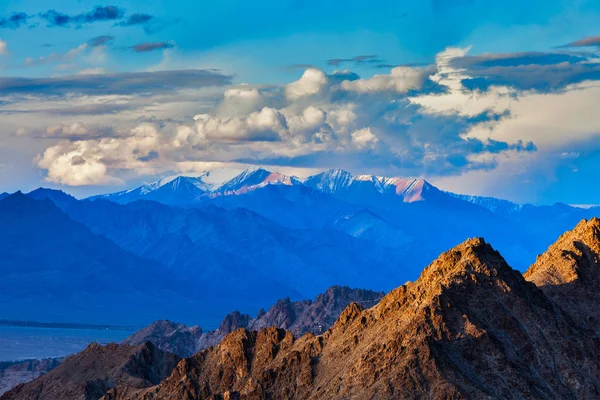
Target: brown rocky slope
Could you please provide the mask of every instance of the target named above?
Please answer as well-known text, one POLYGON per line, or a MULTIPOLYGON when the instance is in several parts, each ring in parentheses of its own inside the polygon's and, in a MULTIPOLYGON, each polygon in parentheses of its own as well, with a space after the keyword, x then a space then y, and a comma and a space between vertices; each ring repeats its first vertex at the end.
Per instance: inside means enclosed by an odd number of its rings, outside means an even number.
POLYGON ((539 256, 534 264, 525 272, 524 277, 541 288, 544 293, 563 309, 569 313, 580 325, 596 331, 596 334, 600 334, 600 299, 598 295, 600 287, 600 219, 593 218, 588 221, 583 219, 572 231, 565 232, 544 254, 539 256))
POLYGON ((224 318, 218 329, 204 333, 201 328, 196 326, 192 327, 168 321, 157 321, 137 332, 125 340, 122 344, 133 345, 139 345, 147 341, 152 341, 160 349, 172 352, 183 357, 190 356, 206 348, 219 344, 226 335, 240 328, 255 330, 273 326, 289 330, 297 337, 309 332, 319 334, 330 328, 345 308, 353 302, 369 307, 379 302, 385 294, 381 292, 361 289, 355 289, 343 286, 333 286, 317 296, 315 300, 292 301, 288 298, 280 300, 267 311, 262 310, 255 318, 237 311, 232 312, 224 318))
POLYGON ((333 327, 320 336, 309 333, 296 340, 289 331, 272 327, 255 332, 239 329, 225 337, 220 344, 181 361, 170 376, 157 386, 136 391, 118 387, 108 392, 104 399, 224 399, 231 398, 258 399, 347 399, 430 398, 434 399, 469 398, 600 398, 600 342, 588 324, 582 324, 541 290, 507 265, 503 258, 482 239, 471 239, 442 255, 425 269, 417 281, 403 285, 385 296, 379 304, 366 310, 355 304, 348 306, 333 327))
POLYGON ((42 400, 91 400, 100 398, 110 389, 118 386, 132 390, 138 389, 158 384, 168 376, 181 358, 175 355, 161 350, 151 343, 147 343, 135 347, 123 345, 111 344, 104 346, 97 344, 91 344, 83 351, 67 358, 57 367, 34 381, 24 384, 18 385, 0 397, 3 400, 27 400, 31 399, 42 400))
POLYGON ((58 366, 62 360, 62 358, 49 358, 47 359, 37 359, 12 362, 0 362, 0 395, 20 384, 31 381, 47 373, 58 366))

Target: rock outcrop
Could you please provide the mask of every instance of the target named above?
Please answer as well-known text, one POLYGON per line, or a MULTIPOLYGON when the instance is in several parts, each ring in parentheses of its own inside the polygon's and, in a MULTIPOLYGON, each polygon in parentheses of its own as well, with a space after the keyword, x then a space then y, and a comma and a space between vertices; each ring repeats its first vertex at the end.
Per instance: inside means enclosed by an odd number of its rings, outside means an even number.
POLYGON ((288 298, 280 300, 267 311, 260 311, 256 318, 235 311, 227 315, 221 323, 218 329, 203 333, 201 328, 196 326, 192 327, 168 321, 158 321, 144 328, 128 338, 122 343, 129 345, 139 345, 147 341, 151 341, 158 347, 163 350, 172 352, 183 357, 190 356, 202 350, 219 344, 226 335, 240 328, 245 328, 252 331, 273 326, 289 330, 297 337, 309 332, 319 334, 324 332, 331 327, 345 307, 354 302, 369 307, 375 304, 384 296, 383 292, 337 286, 332 286, 325 293, 318 295, 314 301, 307 300, 294 302, 288 298))
POLYGON ((600 287, 600 219, 593 218, 589 220, 583 220, 571 231, 565 233, 543 254, 538 257, 533 265, 525 272, 524 277, 538 286, 552 300, 572 316, 580 326, 584 326, 600 335, 600 299, 598 295, 600 287))
POLYGON ((0 395, 20 384, 31 381, 47 373, 57 367, 63 359, 61 358, 50 358, 46 359, 37 359, 13 362, 4 362, 0 363, 0 395))
POLYGON ((113 343, 105 346, 97 344, 91 344, 83 351, 67 358, 57 367, 34 381, 16 386, 1 397, 2 400, 28 400, 32 399, 41 400, 89 400, 98 399, 105 395, 107 391, 117 386, 122 387, 125 393, 157 384, 169 376, 181 358, 173 354, 162 351, 150 342, 137 346, 118 345, 113 343))
POLYGON ((159 320, 135 333, 120 343, 131 346, 137 346, 149 341, 156 345, 159 349, 173 353, 181 357, 185 357, 193 354, 200 350, 198 344, 203 336, 202 328, 196 326, 190 327, 186 325, 164 320, 159 320))
POLYGON ((544 292, 508 266, 500 254, 482 239, 471 239, 442 255, 425 269, 418 280, 395 289, 373 307, 366 309, 354 303, 347 307, 332 327, 319 337, 309 332, 296 340, 291 332, 273 327, 254 332, 241 328, 226 336, 220 344, 181 361, 166 380, 154 387, 133 391, 126 386, 117 386, 106 395, 106 399, 259 399, 266 398, 299 399, 480 398, 598 398, 600 394, 600 341, 585 325, 581 324, 544 292))

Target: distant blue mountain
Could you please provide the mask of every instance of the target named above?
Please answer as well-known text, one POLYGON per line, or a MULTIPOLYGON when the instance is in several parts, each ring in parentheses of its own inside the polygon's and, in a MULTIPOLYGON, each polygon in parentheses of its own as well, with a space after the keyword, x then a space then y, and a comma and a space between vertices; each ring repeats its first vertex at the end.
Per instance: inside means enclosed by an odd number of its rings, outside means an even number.
POLYGON ((191 284, 173 279, 159 263, 141 259, 125 251, 106 238, 94 234, 82 224, 75 222, 48 200, 37 201, 18 192, 0 201, 0 270, 2 274, 0 281, 0 314, 2 318, 22 320, 26 319, 51 322, 62 321, 89 323, 110 323, 128 325, 143 324, 165 315, 172 314, 191 321, 201 306, 191 284))
POLYGON ((482 236, 494 243, 511 264, 524 269, 562 233, 581 220, 598 214, 598 208, 582 209, 560 204, 545 206, 518 205, 499 199, 457 195, 441 191, 424 180, 355 175, 339 170, 328 171, 302 180, 262 169, 251 169, 218 185, 209 176, 172 178, 126 191, 79 200, 61 191, 40 188, 26 195, 19 193, 0 199, 0 241, 0 271, 8 277, 0 286, 0 318, 66 321, 116 324, 134 313, 136 319, 144 323, 157 318, 175 319, 208 327, 215 326, 232 308, 251 314, 281 298, 303 299, 312 297, 335 284, 386 291, 417 277, 424 266, 442 252, 469 237, 482 236))
MULTIPOLYGON (((390 243, 390 234, 427 244, 427 252, 441 252, 460 243, 467 237, 482 236, 493 242, 513 266, 524 269, 564 231, 570 229, 581 219, 600 215, 600 208, 583 209, 560 204, 548 206, 519 205, 505 200, 486 197, 460 195, 442 191, 423 179, 408 179, 367 175, 354 175, 342 170, 329 170, 301 180, 262 169, 251 169, 220 185, 205 185, 206 191, 191 201, 179 203, 178 206, 199 207, 214 205, 227 209, 246 208, 288 228, 299 229, 331 228, 356 235, 375 243, 390 243), (349 231, 348 224, 340 223, 361 210, 368 210, 372 214, 362 214, 361 219, 364 228, 354 225, 349 231), (378 219, 385 221, 394 234, 387 229, 379 229, 379 237, 374 236, 377 231, 371 228, 368 235, 363 234, 363 230, 379 224, 378 219)), ((103 196, 108 200, 115 201, 113 194, 103 196)), ((164 204, 174 204, 172 199, 164 204)), ((152 187, 161 187, 160 182, 152 187)))

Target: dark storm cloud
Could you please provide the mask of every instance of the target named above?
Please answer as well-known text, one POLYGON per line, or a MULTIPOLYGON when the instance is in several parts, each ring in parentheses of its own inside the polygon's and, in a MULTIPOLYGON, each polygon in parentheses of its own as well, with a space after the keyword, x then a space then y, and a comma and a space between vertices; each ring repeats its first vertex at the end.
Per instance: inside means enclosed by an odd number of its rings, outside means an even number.
POLYGON ((47 21, 47 27, 65 27, 70 26, 73 24, 82 24, 106 21, 114 21, 122 18, 124 14, 124 10, 116 6, 96 6, 92 11, 75 15, 70 15, 59 12, 53 9, 40 14, 41 18, 47 21))
POLYGON ((174 92, 182 88, 195 87, 221 86, 231 84, 232 77, 224 74, 217 70, 183 70, 179 71, 166 71, 104 74, 96 75, 80 75, 44 78, 0 77, 0 93, 6 96, 13 95, 20 95, 63 96, 71 94, 93 95, 128 94, 167 93, 174 92))
POLYGON ((132 46, 131 48, 134 52, 138 53, 154 51, 164 49, 172 48, 175 46, 171 43, 165 42, 145 42, 147 43, 143 43, 132 46))

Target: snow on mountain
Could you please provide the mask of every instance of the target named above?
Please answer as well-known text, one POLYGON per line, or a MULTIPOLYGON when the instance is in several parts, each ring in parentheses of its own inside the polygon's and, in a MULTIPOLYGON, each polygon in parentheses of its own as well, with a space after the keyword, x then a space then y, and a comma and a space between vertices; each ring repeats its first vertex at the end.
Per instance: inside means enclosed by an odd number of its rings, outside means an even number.
POLYGON ((190 203, 213 189, 213 185, 204 180, 206 175, 197 177, 179 176, 169 177, 155 182, 132 189, 115 193, 90 197, 91 200, 104 199, 123 204, 139 200, 150 200, 172 205, 185 205, 190 203))
POLYGON ((307 178, 304 182, 305 185, 332 195, 343 195, 346 199, 348 195, 353 200, 361 201, 373 196, 378 196, 383 195, 400 197, 403 202, 411 202, 424 201, 428 193, 434 192, 439 193, 440 191, 432 185, 422 179, 407 179, 395 177, 388 177, 369 175, 354 175, 346 171, 337 169, 338 170, 330 170, 307 178))
POLYGON ((449 192, 445 192, 449 195, 453 197, 470 203, 475 204, 488 210, 496 214, 506 215, 510 215, 519 211, 523 208, 523 205, 514 203, 507 200, 499 199, 491 197, 473 196, 468 195, 456 194, 449 192))
POLYGON ((215 191, 214 195, 220 195, 243 194, 256 189, 264 187, 268 185, 284 185, 291 186, 301 184, 300 180, 294 177, 281 174, 277 172, 270 171, 260 168, 254 169, 247 169, 232 179, 225 183, 215 191))

